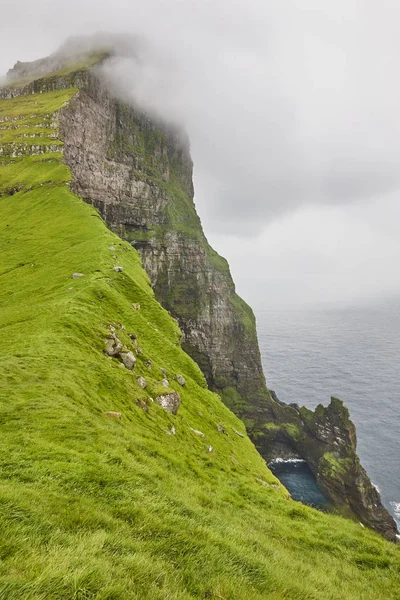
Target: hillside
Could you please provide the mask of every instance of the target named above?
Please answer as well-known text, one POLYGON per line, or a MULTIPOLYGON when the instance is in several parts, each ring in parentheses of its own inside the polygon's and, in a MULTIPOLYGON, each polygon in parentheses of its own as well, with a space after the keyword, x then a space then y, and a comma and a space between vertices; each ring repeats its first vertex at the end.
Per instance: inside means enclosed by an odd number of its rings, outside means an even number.
POLYGON ((68 182, 72 176, 62 160, 63 147, 58 134, 58 112, 78 91, 74 88, 0 100, 0 277, 0 325, 3 337, 0 361, 1 482, 0 599, 141 600, 207 598, 231 600, 276 598, 321 600, 397 598, 400 581, 400 557, 398 547, 352 521, 319 512, 291 501, 248 439, 243 425, 221 402, 219 396, 207 390, 203 373, 180 347, 181 335, 175 320, 157 303, 137 251, 108 230, 96 210, 71 192, 68 182), (156 400, 176 392, 182 401, 176 415, 168 413, 156 400), (130 351, 137 359, 132 371, 121 365, 130 351), (112 358, 105 354, 119 339, 124 347, 112 358))

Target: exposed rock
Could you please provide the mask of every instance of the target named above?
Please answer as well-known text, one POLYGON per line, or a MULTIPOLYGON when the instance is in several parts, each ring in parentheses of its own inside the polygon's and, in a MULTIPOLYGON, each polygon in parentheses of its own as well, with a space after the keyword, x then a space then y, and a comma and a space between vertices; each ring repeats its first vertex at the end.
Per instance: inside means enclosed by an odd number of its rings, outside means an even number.
POLYGON ((105 354, 111 357, 114 357, 118 355, 121 351, 123 347, 122 343, 120 341, 114 334, 110 334, 107 338, 105 342, 105 354))
POLYGON ((114 246, 110 246, 109 249, 111 251, 115 251, 115 247, 114 246))
POLYGON ((137 382, 143 390, 144 389, 145 389, 147 385, 146 379, 142 376, 140 376, 137 378, 137 382))
POLYGON ((145 362, 145 366, 150 370, 152 369, 152 361, 153 360, 149 359, 145 362))
POLYGON ((122 272, 124 270, 122 266, 115 266, 114 265, 113 270, 117 272, 122 272))
POLYGON ((217 425, 217 429, 219 433, 225 433, 225 427, 222 425, 217 425))
POLYGON ((161 367, 160 370, 164 375, 166 379, 168 377, 168 373, 166 369, 161 367))
POLYGON ((243 434, 235 429, 233 428, 234 433, 238 435, 239 437, 244 438, 244 434, 243 434))
POLYGON ((129 333, 128 336, 129 336, 132 341, 133 339, 133 341, 137 339, 137 338, 136 334, 132 333, 129 333))
POLYGON ((161 383, 164 387, 169 388, 170 386, 170 385, 168 380, 164 378, 161 382, 161 383))
POLYGON ((180 395, 176 392, 171 392, 171 393, 160 395, 156 397, 156 402, 162 406, 165 410, 171 414, 176 415, 179 409, 181 402, 180 395))
POLYGON ((134 303, 132 303, 132 307, 136 310, 139 311, 141 307, 140 308, 140 304, 134 303))
POLYGON ((71 276, 72 279, 84 277, 84 274, 76 272, 77 273, 73 273, 71 276))
POLYGON ((207 445, 207 450, 209 453, 213 452, 214 448, 210 445, 208 447, 207 445))
POLYGON ((185 386, 186 382, 185 378, 180 374, 176 374, 176 379, 179 385, 184 386, 185 386))
POLYGON ((108 411, 104 413, 104 414, 110 418, 114 419, 121 420, 122 416, 122 413, 113 411, 108 411))
POLYGON ((350 419, 348 410, 339 399, 332 398, 328 407, 318 406, 314 412, 306 408, 275 402, 275 427, 271 427, 267 432, 268 439, 265 444, 264 455, 270 454, 271 459, 284 452, 286 457, 301 457, 305 459, 315 475, 322 490, 340 512, 347 515, 353 514, 363 523, 374 529, 392 541, 396 540, 397 528, 394 520, 382 504, 379 493, 373 485, 361 464, 356 452, 356 428, 350 419))
POLYGON ((205 434, 202 432, 198 430, 191 428, 189 429, 195 434, 203 438, 204 439, 206 438, 205 434))
POLYGON ((176 434, 176 430, 173 424, 171 427, 171 432, 174 436, 176 434))
POLYGON ((134 367, 136 363, 136 358, 132 351, 127 351, 129 352, 120 352, 119 356, 121 357, 122 362, 127 369, 132 370, 134 367))
POLYGON ((136 404, 146 412, 148 412, 148 406, 145 400, 141 399, 137 399, 136 402, 136 404))

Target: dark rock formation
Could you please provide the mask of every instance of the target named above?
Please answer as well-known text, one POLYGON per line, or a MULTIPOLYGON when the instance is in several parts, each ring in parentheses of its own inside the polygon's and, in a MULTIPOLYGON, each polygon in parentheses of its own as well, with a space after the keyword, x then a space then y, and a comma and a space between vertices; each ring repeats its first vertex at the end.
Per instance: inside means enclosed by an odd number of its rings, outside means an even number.
POLYGON ((274 410, 274 420, 265 426, 263 434, 259 438, 259 448, 262 455, 269 459, 279 456, 286 458, 305 458, 308 464, 315 475, 322 490, 332 501, 335 507, 342 515, 357 518, 364 524, 376 530, 390 540, 396 541, 397 528, 394 520, 383 506, 378 492, 371 482, 357 455, 356 448, 357 443, 355 426, 350 419, 348 410, 338 398, 332 398, 328 407, 318 405, 314 412, 304 407, 300 408, 296 404, 286 405, 277 400, 272 406, 274 410))
MULTIPOLYGON (((267 390, 262 369, 253 312, 237 295, 227 262, 210 247, 205 237, 193 203, 192 165, 187 138, 180 129, 158 122, 137 108, 120 102, 96 74, 84 69, 42 77, 22 87, 10 87, 0 91, 0 97, 10 98, 24 94, 75 87, 80 90, 59 114, 59 131, 64 144, 65 161, 71 169, 73 191, 98 209, 110 228, 138 249, 158 299, 178 320, 183 334, 182 346, 197 362, 205 374, 210 388, 220 393, 223 400, 245 423, 249 434, 266 461, 278 457, 298 457, 306 459, 321 487, 342 514, 355 517, 394 541, 397 528, 357 458, 355 428, 340 400, 333 400, 327 409, 319 405, 314 413, 295 404, 285 405, 267 390)), ((155 400, 175 415, 180 403, 179 393, 160 394, 155 400)), ((113 356, 114 348, 110 336, 106 352, 113 356)))

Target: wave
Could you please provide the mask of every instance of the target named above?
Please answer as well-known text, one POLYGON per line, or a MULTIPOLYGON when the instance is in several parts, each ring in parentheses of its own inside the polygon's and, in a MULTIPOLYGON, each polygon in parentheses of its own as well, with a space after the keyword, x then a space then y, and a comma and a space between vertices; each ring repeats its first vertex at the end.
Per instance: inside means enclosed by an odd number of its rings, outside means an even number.
POLYGON ((391 501, 390 504, 392 506, 394 513, 396 517, 396 518, 400 518, 400 502, 391 501))
POLYGON ((379 494, 381 493, 379 487, 373 482, 371 482, 373 487, 374 487, 379 494))
POLYGON ((276 458, 269 462, 268 465, 271 465, 283 463, 305 463, 307 462, 303 459, 295 458, 286 459, 282 458, 276 458))

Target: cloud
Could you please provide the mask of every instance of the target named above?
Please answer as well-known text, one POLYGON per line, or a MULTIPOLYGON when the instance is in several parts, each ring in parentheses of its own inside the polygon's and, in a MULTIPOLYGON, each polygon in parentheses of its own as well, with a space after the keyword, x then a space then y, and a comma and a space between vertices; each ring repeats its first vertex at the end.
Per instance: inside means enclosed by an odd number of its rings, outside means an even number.
MULTIPOLYGON (((349 261, 358 256, 357 239, 364 249, 365 231, 357 225, 369 218, 370 238, 387 249, 385 269, 381 269, 382 284, 388 295, 398 283, 389 284, 385 273, 390 271, 395 282, 397 246, 391 235, 393 208, 387 212, 388 198, 397 198, 400 190, 399 152, 400 148, 400 84, 397 76, 400 39, 397 32, 400 15, 398 0, 255 0, 249 3, 244 0, 112 0, 15 0, 4 5, 0 27, 0 71, 5 71, 17 60, 35 59, 54 51, 67 36, 98 32, 139 34, 149 41, 140 60, 127 57, 113 65, 114 74, 123 84, 123 93, 134 95, 144 105, 170 119, 184 123, 190 137, 195 169, 196 202, 208 235, 235 263, 238 244, 248 247, 247 263, 240 268, 250 274, 249 262, 272 269, 268 239, 274 230, 276 247, 285 248, 287 265, 296 281, 296 273, 309 272, 309 266, 323 251, 324 246, 314 245, 309 252, 298 254, 298 236, 293 223, 305 228, 304 219, 317 223, 310 234, 329 239, 333 231, 346 230, 356 243, 345 246, 349 261)), ((369 296, 370 279, 366 269, 352 273, 349 281, 334 277, 346 297, 369 296), (352 277, 361 294, 351 293, 352 277)), ((335 255, 323 262, 327 280, 316 270, 310 293, 322 299, 322 281, 329 285, 329 275, 346 268, 346 261, 334 246, 335 255)), ((262 284, 247 282, 250 287, 261 289, 262 284)))

